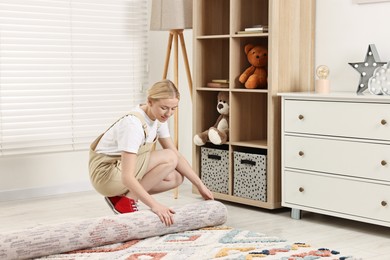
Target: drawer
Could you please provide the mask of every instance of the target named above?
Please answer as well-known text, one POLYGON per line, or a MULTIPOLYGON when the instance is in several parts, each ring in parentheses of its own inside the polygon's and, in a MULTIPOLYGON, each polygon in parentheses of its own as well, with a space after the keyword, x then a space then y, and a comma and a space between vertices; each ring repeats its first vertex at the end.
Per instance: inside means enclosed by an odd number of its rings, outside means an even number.
POLYGON ((353 176, 377 180, 390 181, 390 145, 367 143, 352 141, 337 140, 286 135, 284 138, 284 152, 283 157, 284 163, 284 167, 323 172, 328 172, 343 175, 353 176))
POLYGON ((284 187, 282 197, 283 203, 293 204, 327 211, 373 219, 383 221, 390 222, 390 186, 381 184, 364 182, 327 175, 301 173, 290 171, 284 171, 283 180, 284 187))
POLYGON ((325 135, 373 139, 382 140, 390 140, 390 105, 377 103, 343 102, 309 101, 285 100, 284 105, 284 131, 287 132, 325 135))

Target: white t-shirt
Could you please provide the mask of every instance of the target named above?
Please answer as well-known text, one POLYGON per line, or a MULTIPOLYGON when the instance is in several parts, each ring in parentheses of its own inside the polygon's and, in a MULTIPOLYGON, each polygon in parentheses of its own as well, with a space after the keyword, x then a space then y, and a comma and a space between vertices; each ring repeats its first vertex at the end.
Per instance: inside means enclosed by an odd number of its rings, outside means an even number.
POLYGON ((156 120, 152 121, 142 109, 141 109, 139 105, 131 111, 137 112, 143 116, 147 125, 148 131, 147 139, 145 141, 145 134, 142 126, 142 122, 134 115, 128 115, 121 119, 112 126, 103 136, 96 147, 95 152, 110 155, 120 155, 122 151, 133 153, 137 153, 141 145, 142 145, 146 142, 153 142, 157 136, 160 138, 165 138, 170 137, 170 135, 167 122, 161 123, 156 120))

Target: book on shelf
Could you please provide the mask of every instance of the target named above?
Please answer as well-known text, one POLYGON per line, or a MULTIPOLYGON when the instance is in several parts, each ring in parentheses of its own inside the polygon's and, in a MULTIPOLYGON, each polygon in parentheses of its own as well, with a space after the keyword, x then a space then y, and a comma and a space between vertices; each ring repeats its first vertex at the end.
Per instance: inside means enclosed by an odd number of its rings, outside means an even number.
POLYGON ((261 33, 265 33, 269 31, 258 30, 254 30, 252 31, 237 31, 236 34, 252 34, 261 33))
POLYGON ((211 82, 216 83, 227 83, 228 85, 229 81, 228 79, 212 79, 211 82))
POLYGON ((212 80, 206 84, 208 86, 206 87, 217 88, 228 88, 229 86, 229 80, 227 79, 214 79, 212 80))
POLYGON ((243 30, 246 31, 260 30, 267 31, 268 29, 268 25, 254 25, 250 27, 247 27, 243 30))
POLYGON ((266 25, 252 25, 254 26, 244 28, 244 30, 242 31, 238 31, 237 34, 254 33, 263 33, 268 32, 268 26, 266 25))
POLYGON ((253 25, 249 27, 246 28, 259 28, 268 27, 268 25, 256 24, 257 25, 253 25))
POLYGON ((221 83, 213 82, 209 82, 205 85, 210 88, 228 88, 229 86, 229 84, 227 83, 221 83))

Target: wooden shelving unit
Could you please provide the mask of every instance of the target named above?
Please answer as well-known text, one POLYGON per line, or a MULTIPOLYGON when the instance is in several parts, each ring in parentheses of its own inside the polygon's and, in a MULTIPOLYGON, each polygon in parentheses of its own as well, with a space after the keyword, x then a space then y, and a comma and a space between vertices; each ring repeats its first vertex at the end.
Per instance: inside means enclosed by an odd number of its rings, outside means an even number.
MULTIPOLYGON (((314 39, 315 1, 311 0, 195 0, 194 5, 194 22, 193 26, 194 44, 194 60, 193 73, 194 77, 193 104, 193 133, 199 133, 212 126, 219 115, 216 109, 216 98, 219 91, 229 91, 230 105, 230 133, 228 146, 229 156, 229 194, 214 193, 215 198, 264 208, 273 209, 281 206, 280 126, 280 100, 276 93, 283 92, 308 91, 313 89, 314 71, 314 39), (261 201, 233 196, 233 177, 234 179, 233 158, 233 153, 248 150, 267 154, 267 201, 261 201), (249 43, 268 47, 268 85, 266 89, 246 89, 238 80, 239 76, 249 65, 243 46, 249 43), (269 29, 268 33, 242 34, 236 33, 256 24, 268 25, 269 29), (207 88, 206 83, 214 79, 229 79, 229 88, 207 88)), ((201 175, 201 151, 200 147, 193 145, 193 169, 201 175)))

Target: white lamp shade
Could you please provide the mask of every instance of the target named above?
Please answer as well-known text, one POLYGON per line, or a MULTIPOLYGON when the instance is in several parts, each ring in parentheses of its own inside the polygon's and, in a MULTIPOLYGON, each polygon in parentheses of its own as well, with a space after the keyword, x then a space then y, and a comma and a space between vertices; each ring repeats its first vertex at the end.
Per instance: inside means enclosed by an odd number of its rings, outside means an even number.
POLYGON ((185 29, 192 28, 192 0, 152 0, 151 20, 150 27, 151 30, 162 30, 185 29))

